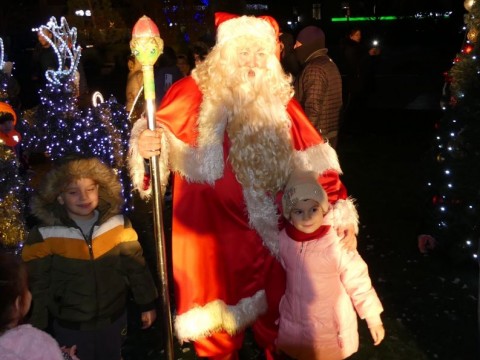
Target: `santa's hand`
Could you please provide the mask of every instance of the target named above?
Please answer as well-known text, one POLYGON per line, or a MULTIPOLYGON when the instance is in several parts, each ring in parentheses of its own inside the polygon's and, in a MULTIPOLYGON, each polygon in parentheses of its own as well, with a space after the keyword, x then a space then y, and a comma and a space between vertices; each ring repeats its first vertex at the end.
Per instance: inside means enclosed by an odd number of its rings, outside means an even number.
POLYGON ((348 251, 352 251, 356 250, 357 246, 357 239, 355 234, 354 227, 352 224, 351 226, 344 227, 346 226, 341 226, 337 227, 337 235, 341 238, 340 242, 343 247, 348 251))
POLYGON ((160 155, 160 151, 162 134, 162 129, 158 128, 154 130, 147 129, 143 131, 140 135, 138 139, 138 151, 140 155, 144 158, 149 158, 153 156, 160 155))

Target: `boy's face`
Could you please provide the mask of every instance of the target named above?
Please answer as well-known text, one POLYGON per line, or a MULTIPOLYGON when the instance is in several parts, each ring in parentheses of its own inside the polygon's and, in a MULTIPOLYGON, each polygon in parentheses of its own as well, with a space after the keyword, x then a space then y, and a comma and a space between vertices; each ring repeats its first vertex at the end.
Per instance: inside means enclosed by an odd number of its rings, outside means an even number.
POLYGON ((305 200, 298 201, 291 211, 290 216, 290 221, 294 227, 298 230, 308 234, 315 232, 323 223, 324 213, 318 202, 314 200, 309 199, 305 200))
POLYGON ((74 220, 86 220, 92 218, 94 215, 94 210, 97 208, 99 200, 98 191, 98 185, 92 179, 82 178, 69 184, 63 192, 59 195, 57 199, 60 204, 64 206, 69 216, 74 220))

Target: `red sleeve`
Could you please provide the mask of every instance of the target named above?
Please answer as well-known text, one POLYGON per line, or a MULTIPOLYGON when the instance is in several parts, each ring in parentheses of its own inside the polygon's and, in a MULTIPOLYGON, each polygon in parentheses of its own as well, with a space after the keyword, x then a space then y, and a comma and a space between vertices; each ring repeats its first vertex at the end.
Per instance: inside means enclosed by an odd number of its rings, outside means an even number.
MULTIPOLYGON (((292 137, 295 149, 300 151, 324 143, 322 136, 310 122, 298 101, 296 99, 292 99, 288 104, 287 109, 292 121, 292 137)), ((330 203, 335 203, 338 199, 347 199, 347 192, 345 187, 340 180, 339 175, 335 170, 326 170, 319 178, 319 182, 324 188, 328 196, 330 203)))
POLYGON ((338 199, 347 199, 347 190, 343 184, 340 180, 339 175, 336 171, 332 170, 327 170, 319 177, 319 181, 322 186, 328 195, 328 199, 330 203, 335 203, 338 199))
POLYGON ((324 141, 321 135, 312 124, 306 115, 303 109, 299 103, 296 99, 292 99, 287 106, 287 111, 292 121, 292 127, 291 129, 294 146, 296 150, 304 150, 310 147, 318 145, 324 142, 324 141))
POLYGON ((197 137, 197 131, 191 131, 197 127, 197 123, 200 105, 202 100, 202 95, 192 77, 188 76, 177 81, 171 86, 163 98, 156 113, 156 120, 171 131, 177 138, 190 145, 195 145, 197 137))

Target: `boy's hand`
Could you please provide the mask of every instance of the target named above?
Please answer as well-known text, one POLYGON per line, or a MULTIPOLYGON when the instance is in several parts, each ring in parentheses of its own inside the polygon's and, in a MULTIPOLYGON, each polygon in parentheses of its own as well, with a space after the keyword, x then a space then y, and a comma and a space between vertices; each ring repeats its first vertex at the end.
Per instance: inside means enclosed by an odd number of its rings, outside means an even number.
POLYGON ((142 328, 143 329, 149 328, 152 325, 156 318, 156 310, 149 310, 151 311, 142 312, 141 316, 142 328))
POLYGON ((71 346, 73 347, 69 347, 63 346, 62 345, 61 350, 64 355, 65 360, 66 359, 75 360, 80 360, 76 355, 76 345, 71 346))
POLYGON ((374 343, 375 346, 380 344, 384 338, 385 336, 385 330, 382 324, 378 325, 376 325, 369 328, 371 335, 373 339, 374 343))

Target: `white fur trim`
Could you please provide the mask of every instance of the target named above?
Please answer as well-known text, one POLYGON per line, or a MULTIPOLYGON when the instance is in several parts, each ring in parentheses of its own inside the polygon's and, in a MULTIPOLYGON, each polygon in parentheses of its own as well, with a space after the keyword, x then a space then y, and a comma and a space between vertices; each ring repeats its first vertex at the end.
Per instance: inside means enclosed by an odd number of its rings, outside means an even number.
POLYGON ((334 226, 342 226, 342 227, 350 225, 354 225, 355 234, 358 234, 359 228, 359 218, 357 210, 355 204, 355 200, 352 198, 348 198, 345 200, 338 200, 333 205, 332 209, 334 216, 334 226))
POLYGON ((327 170, 334 170, 341 174, 342 172, 336 151, 327 143, 323 143, 309 148, 303 151, 296 151, 294 155, 294 163, 297 168, 308 171, 314 171, 320 174, 327 170))
POLYGON ((205 182, 213 185, 215 181, 223 175, 223 166, 224 162, 223 155, 223 134, 225 130, 225 122, 220 122, 217 127, 211 134, 213 134, 207 139, 199 138, 199 147, 192 147, 178 139, 171 133, 165 130, 165 134, 170 145, 170 157, 169 162, 171 166, 171 170, 179 173, 189 181, 200 182, 205 182))
POLYGON ((275 31, 271 24, 265 20, 251 16, 243 16, 231 19, 224 22, 219 25, 217 31, 217 45, 221 45, 232 40, 240 36, 249 36, 262 39, 273 44, 276 44, 276 38, 275 31))
MULTIPOLYGON (((146 118, 144 117, 135 122, 131 132, 128 163, 133 186, 133 189, 138 191, 142 198, 149 198, 152 192, 152 187, 150 186, 146 190, 144 187, 145 164, 144 160, 138 151, 138 138, 142 132, 148 128, 146 118)), ((162 192, 164 192, 168 182, 170 171, 168 166, 169 150, 169 144, 165 136, 162 138, 161 153, 159 160, 160 181, 162 192)))
POLYGON ((261 236, 264 246, 269 249, 272 255, 278 258, 279 252, 279 233, 278 226, 279 214, 273 198, 269 197, 263 192, 259 192, 252 189, 244 189, 243 193, 249 217, 249 224, 261 236))
POLYGON ((194 341, 203 337, 207 337, 213 333, 223 330, 232 336, 250 325, 261 315, 266 312, 268 307, 264 290, 260 290, 251 297, 242 299, 235 305, 227 305, 223 300, 215 300, 203 306, 197 306, 186 312, 175 317, 175 328, 176 336, 180 342, 189 341, 194 341))

